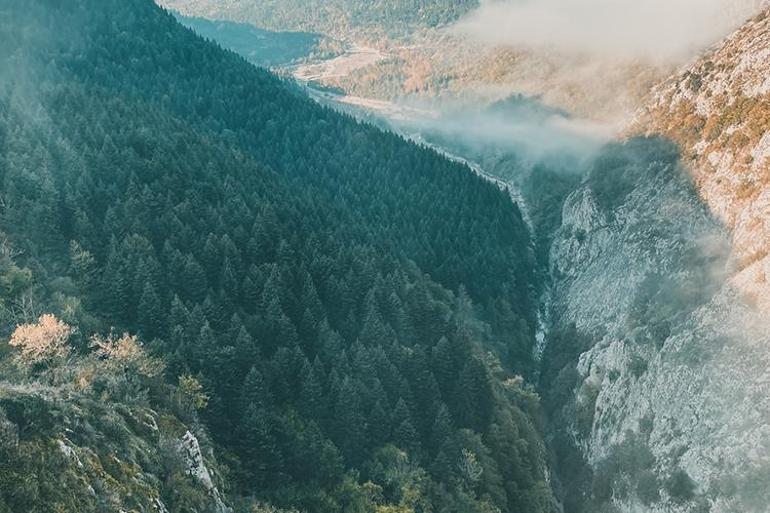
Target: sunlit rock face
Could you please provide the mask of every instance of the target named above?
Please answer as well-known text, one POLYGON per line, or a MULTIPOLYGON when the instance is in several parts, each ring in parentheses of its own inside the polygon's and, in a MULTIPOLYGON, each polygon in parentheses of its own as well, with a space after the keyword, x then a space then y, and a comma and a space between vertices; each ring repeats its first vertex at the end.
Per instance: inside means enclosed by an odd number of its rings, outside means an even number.
POLYGON ((574 325, 580 335, 593 341, 576 362, 573 426, 568 428, 592 472, 586 501, 591 505, 623 512, 766 512, 770 503, 770 325, 770 144, 770 11, 766 10, 680 73, 654 90, 647 107, 640 112, 631 133, 660 134, 676 142, 683 153, 680 165, 657 140, 630 140, 625 149, 597 164, 586 180, 565 202, 562 225, 550 254, 555 283, 554 330, 574 325))
POLYGON ((732 259, 735 270, 733 281, 737 288, 766 310, 770 305, 770 138, 770 10, 765 10, 689 67, 653 91, 649 105, 639 113, 634 131, 663 134, 678 142, 682 147, 699 193, 715 215, 732 231, 733 245, 732 259))
POLYGON ((770 355, 770 337, 763 317, 744 303, 727 279, 730 234, 701 202, 685 168, 679 164, 675 146, 658 139, 633 139, 626 144, 611 147, 598 159, 582 185, 566 199, 562 222, 551 251, 551 267, 554 280, 553 331, 574 325, 580 335, 593 342, 578 358, 571 398, 571 425, 558 427, 570 433, 593 474, 585 491, 589 511, 765 513, 770 502, 770 355))
POLYGON ((202 485, 214 503, 213 508, 214 513, 232 513, 232 509, 225 505, 222 495, 217 487, 214 483, 211 473, 206 465, 200 445, 196 436, 188 430, 179 442, 178 450, 186 466, 188 475, 193 478, 202 485))

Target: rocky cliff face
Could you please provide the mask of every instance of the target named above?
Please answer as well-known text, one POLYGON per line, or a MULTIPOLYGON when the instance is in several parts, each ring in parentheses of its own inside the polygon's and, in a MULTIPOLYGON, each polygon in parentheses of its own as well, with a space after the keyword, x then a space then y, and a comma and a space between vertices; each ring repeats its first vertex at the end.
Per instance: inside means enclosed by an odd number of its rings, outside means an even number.
POLYGON ((681 72, 652 91, 649 103, 638 115, 630 134, 661 135, 677 144, 679 149, 657 138, 636 139, 603 150, 580 185, 566 199, 548 259, 553 280, 551 336, 544 360, 544 389, 555 424, 555 450, 560 455, 569 511, 767 513, 770 502, 770 444, 769 353, 770 261, 770 12, 768 8, 681 72), (586 466, 580 479, 569 475, 575 467, 568 456, 578 454, 586 466), (573 354, 573 360, 563 366, 563 354, 573 354))
POLYGON ((696 62, 654 90, 648 105, 639 114, 633 131, 666 135, 681 145, 699 194, 719 220, 731 229, 733 242, 732 262, 735 273, 733 283, 752 299, 767 307, 770 303, 770 164, 770 23, 770 9, 766 9, 725 40, 713 48, 696 62))
POLYGON ((770 363, 767 312, 770 300, 770 11, 766 10, 677 75, 653 90, 648 106, 639 113, 631 133, 659 134, 678 143, 683 158, 679 163, 674 149, 655 139, 633 139, 600 155, 582 184, 565 201, 560 225, 549 260, 554 281, 553 328, 555 344, 550 354, 570 348, 565 332, 573 338, 575 361, 549 375, 558 377, 548 385, 555 417, 570 426, 562 431, 589 468, 578 503, 585 511, 602 510, 629 512, 767 512, 770 501, 770 406, 767 368, 770 363))
POLYGON ((589 340, 588 349, 560 370, 552 383, 545 383, 556 417, 569 425, 559 427, 587 462, 590 476, 583 488, 582 511, 655 512, 765 512, 770 501, 770 404, 767 374, 770 356, 765 349, 770 342, 763 317, 744 303, 728 280, 729 232, 704 207, 672 144, 656 139, 634 139, 623 145, 609 147, 597 158, 582 184, 565 200, 561 226, 556 235, 550 258, 554 281, 552 313, 554 333, 571 331, 571 338, 550 351, 562 352, 577 340, 589 340))
POLYGON ((560 492, 567 513, 696 513, 764 513, 770 503, 770 400, 768 385, 770 331, 762 312, 736 283, 733 231, 702 197, 702 183, 675 142, 651 136, 611 145, 597 152, 580 181, 577 158, 571 156, 547 174, 553 163, 536 166, 530 177, 523 176, 522 165, 495 146, 487 159, 460 144, 452 150, 481 164, 488 172, 521 186, 524 199, 536 222, 535 228, 544 247, 552 287, 548 296, 550 327, 543 356, 540 388, 552 422, 552 446, 558 458, 560 492), (559 177, 564 180, 566 199, 555 193, 559 177), (556 203, 561 204, 561 215, 548 216, 556 203), (537 178, 545 183, 526 185, 537 178))

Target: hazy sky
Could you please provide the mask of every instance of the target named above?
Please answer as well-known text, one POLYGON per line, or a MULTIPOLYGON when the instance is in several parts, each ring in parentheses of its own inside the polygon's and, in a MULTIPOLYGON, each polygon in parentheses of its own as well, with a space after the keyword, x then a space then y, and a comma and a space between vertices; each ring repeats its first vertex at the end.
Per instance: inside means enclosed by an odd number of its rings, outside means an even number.
POLYGON ((459 23, 456 29, 472 37, 489 43, 519 46, 550 47, 564 51, 575 51, 621 57, 641 57, 664 61, 677 61, 686 59, 727 34, 744 19, 757 10, 765 0, 482 0, 482 6, 459 23))

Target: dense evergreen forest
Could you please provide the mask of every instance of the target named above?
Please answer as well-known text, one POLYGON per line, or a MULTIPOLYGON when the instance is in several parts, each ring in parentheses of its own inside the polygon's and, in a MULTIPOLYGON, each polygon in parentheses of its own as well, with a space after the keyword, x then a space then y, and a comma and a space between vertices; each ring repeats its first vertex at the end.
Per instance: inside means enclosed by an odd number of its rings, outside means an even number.
MULTIPOLYGON (((88 351, 87 333, 137 333, 153 356, 164 360, 169 383, 189 374, 201 383, 208 400, 200 415, 230 473, 230 497, 254 497, 311 512, 548 511, 551 507, 544 445, 539 435, 539 400, 519 376, 531 373, 537 291, 532 244, 520 213, 505 192, 437 154, 312 103, 296 87, 197 37, 149 0, 0 0, 0 229, 19 251, 2 255, 2 337, 49 311, 76 327, 81 352, 88 351)), ((0 510, 19 511, 14 481, 41 477, 17 475, 11 458, 1 462, 0 510)), ((11 349, 0 343, 0 355, 11 349)))

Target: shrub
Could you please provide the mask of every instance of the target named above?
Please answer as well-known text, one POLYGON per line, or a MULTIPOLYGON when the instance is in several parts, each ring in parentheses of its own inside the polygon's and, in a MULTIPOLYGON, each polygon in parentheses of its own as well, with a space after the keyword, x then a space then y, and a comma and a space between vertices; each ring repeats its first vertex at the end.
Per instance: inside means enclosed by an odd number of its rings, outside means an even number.
POLYGON ((136 336, 124 334, 118 338, 112 335, 105 338, 97 335, 91 338, 91 345, 94 350, 94 356, 105 366, 117 372, 132 371, 144 377, 151 378, 161 375, 164 369, 164 364, 160 359, 149 356, 144 350, 141 343, 136 336))
POLYGON ((639 498, 644 504, 648 506, 660 499, 660 485, 657 476, 651 471, 645 470, 640 473, 637 482, 636 491, 639 498))
POLYGON ((31 366, 64 359, 70 354, 70 348, 67 342, 72 332, 72 328, 51 314, 45 314, 40 317, 37 323, 19 325, 12 334, 9 342, 11 346, 19 349, 18 360, 23 364, 31 366))
POLYGON ((204 409, 208 405, 209 397, 203 391, 203 387, 197 379, 189 375, 180 375, 178 390, 182 404, 190 411, 195 411, 204 409))
POLYGON ((696 484, 684 470, 678 469, 666 480, 664 487, 671 498, 678 502, 684 502, 692 499, 695 495, 696 484))
POLYGON ((647 372, 648 368, 648 363, 642 356, 634 354, 631 358, 629 365, 629 369, 631 373, 635 378, 639 378, 647 372))

